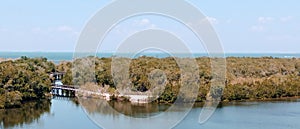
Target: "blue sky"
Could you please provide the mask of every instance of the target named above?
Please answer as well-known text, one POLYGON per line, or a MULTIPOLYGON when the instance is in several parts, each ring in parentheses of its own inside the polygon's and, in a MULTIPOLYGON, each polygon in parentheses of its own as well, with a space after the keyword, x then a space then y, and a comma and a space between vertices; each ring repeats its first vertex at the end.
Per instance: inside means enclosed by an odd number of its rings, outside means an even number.
MULTIPOLYGON (((241 1, 233 0, 187 0, 193 4, 206 15, 208 20, 212 23, 222 43, 225 52, 230 53, 278 53, 300 53, 300 2, 297 0, 263 0, 245 0, 241 1)), ((0 51, 73 51, 81 31, 84 27, 86 22, 100 9, 112 1, 104 0, 91 0, 87 1, 75 0, 28 0, 24 1, 10 0, 4 0, 0 2, 0 45, 1 43, 0 51)), ((125 21, 116 26, 111 32, 101 47, 99 51, 113 51, 118 45, 118 41, 127 36, 142 29, 155 27, 156 28, 161 28, 176 32, 187 32, 181 36, 189 41, 188 46, 195 52, 205 52, 202 46, 190 37, 184 26, 163 17, 146 15, 132 18, 125 21)))

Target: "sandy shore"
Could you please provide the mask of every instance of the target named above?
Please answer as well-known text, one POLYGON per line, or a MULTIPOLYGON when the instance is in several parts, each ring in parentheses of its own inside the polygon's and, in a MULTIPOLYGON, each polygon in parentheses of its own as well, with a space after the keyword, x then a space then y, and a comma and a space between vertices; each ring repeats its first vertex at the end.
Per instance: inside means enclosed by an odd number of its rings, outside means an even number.
POLYGON ((0 62, 5 61, 7 60, 3 58, 0 58, 0 62))
POLYGON ((0 62, 12 60, 16 60, 15 59, 9 58, 0 58, 0 62))

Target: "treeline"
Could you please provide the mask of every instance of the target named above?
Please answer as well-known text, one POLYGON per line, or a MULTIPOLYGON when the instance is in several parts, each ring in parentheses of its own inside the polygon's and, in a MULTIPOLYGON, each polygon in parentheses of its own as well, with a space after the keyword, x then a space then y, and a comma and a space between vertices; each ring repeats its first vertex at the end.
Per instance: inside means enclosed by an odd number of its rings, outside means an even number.
MULTIPOLYGON (((126 90, 130 91, 143 93, 151 91, 156 92, 161 96, 155 101, 171 103, 180 98, 185 98, 190 95, 187 90, 183 96, 178 96, 182 80, 186 79, 186 77, 181 77, 181 71, 175 59, 171 58, 164 58, 142 57, 133 59, 129 62, 129 73, 130 85, 127 81, 113 80, 112 71, 112 58, 96 58, 90 57, 76 60, 72 62, 62 62, 56 65, 45 58, 39 58, 31 59, 26 57, 22 57, 13 61, 5 61, 0 63, 0 108, 19 107, 25 101, 43 99, 49 95, 51 88, 51 82, 48 74, 56 71, 65 72, 63 83, 67 85, 83 85, 87 83, 92 82, 97 86, 92 89, 105 89, 100 92, 108 92, 116 95, 120 94, 117 88, 121 85, 127 86, 126 90), (84 70, 92 67, 96 69, 94 71, 84 70), (152 82, 150 78, 156 78, 156 82, 152 82), (151 72, 152 76, 148 76, 151 72)), ((218 89, 212 89, 219 92, 223 92, 222 99, 223 101, 276 98, 300 96, 300 59, 294 58, 289 59, 283 58, 274 58, 270 57, 254 58, 242 57, 244 58, 230 57, 226 59, 226 78, 225 82, 226 86, 224 90, 218 89)), ((199 70, 198 76, 190 75, 198 78, 200 87, 198 92, 197 101, 204 101, 213 94, 208 94, 214 77, 211 73, 211 59, 207 57, 196 58, 196 60, 199 70)), ((119 67, 114 67, 115 70, 122 74, 122 69, 119 67)), ((181 60, 187 62, 191 59, 185 58, 181 60)), ((122 79, 122 75, 115 79, 122 79)), ((192 68, 185 68, 191 70, 195 70, 192 68)), ((125 62, 129 59, 124 58, 125 62)), ((192 82, 195 80, 188 80, 192 82)))
POLYGON ((265 58, 227 58, 227 85, 222 99, 229 100, 257 99, 279 98, 286 97, 300 96, 300 59, 294 58, 289 59, 281 58, 263 57, 265 58))
MULTIPOLYGON (((242 57, 244 58, 234 57, 226 58, 226 86, 224 90, 220 89, 212 89, 216 91, 223 92, 222 100, 224 101, 258 99, 264 99, 288 97, 299 96, 300 94, 300 59, 294 58, 290 59, 284 58, 274 58, 270 57, 254 58, 242 57)), ((177 98, 181 83, 180 84, 181 78, 180 69, 174 58, 167 58, 139 57, 141 58, 133 59, 130 63, 129 76, 131 84, 130 90, 133 91, 144 92, 156 86, 151 85, 148 76, 150 72, 156 69, 161 69, 165 74, 168 80, 161 80, 162 83, 165 83, 165 88, 162 94, 156 101, 159 102, 174 102, 177 98)), ((83 59, 79 59, 72 62, 63 62, 57 66, 57 70, 66 72, 66 76, 63 81, 65 84, 78 84, 78 81, 83 81, 79 85, 89 81, 93 81, 100 87, 108 87, 117 95, 116 85, 113 80, 111 68, 112 58, 95 58, 89 57, 95 65, 90 65, 91 61, 83 65, 80 65, 83 59), (80 73, 77 73, 75 69, 71 69, 73 63, 83 67, 83 68, 75 68, 78 69, 83 69, 84 67, 95 67, 95 78, 91 80, 89 75, 83 76, 79 79, 73 79, 73 75, 78 77, 80 73), (71 74, 73 70, 75 73, 71 74)), ((200 86, 198 94, 197 101, 204 101, 208 97, 208 90, 210 92, 211 82, 214 78, 211 74, 211 62, 210 58, 205 57, 195 58, 199 67, 199 74, 200 86)))
POLYGON ((55 71, 55 64, 49 61, 45 58, 38 58, 32 59, 25 57, 20 57, 22 58, 12 61, 13 60, 8 61, 4 61, 0 63, 0 109, 5 108, 20 107, 23 102, 33 100, 39 100, 47 98, 51 90, 51 82, 49 78, 49 73, 55 71))

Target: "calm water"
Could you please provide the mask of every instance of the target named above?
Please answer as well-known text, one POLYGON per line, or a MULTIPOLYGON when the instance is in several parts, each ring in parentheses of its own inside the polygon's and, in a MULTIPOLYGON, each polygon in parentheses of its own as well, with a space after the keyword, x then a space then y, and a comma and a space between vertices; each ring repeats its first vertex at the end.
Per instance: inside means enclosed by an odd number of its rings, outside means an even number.
MULTIPOLYGON (((158 115, 169 107, 168 105, 149 104, 143 105, 132 105, 128 103, 112 102, 108 104, 103 101, 97 101, 81 100, 81 104, 77 104, 73 101, 65 99, 53 99, 51 104, 44 101, 42 104, 32 103, 21 109, 4 110, 0 110, 1 125, 0 128, 17 129, 53 129, 57 128, 66 129, 100 129, 90 118, 97 118, 97 120, 103 119, 108 125, 129 124, 134 124, 132 123, 126 123, 125 118, 129 116, 134 117, 141 118, 158 115), (108 105, 118 111, 123 113, 110 112, 106 106, 108 105), (106 122, 105 119, 113 118, 115 122, 106 122)), ((183 121, 174 128, 179 129, 225 129, 260 129, 298 129, 300 126, 300 100, 292 100, 294 101, 260 102, 247 102, 223 104, 219 107, 209 121, 202 125, 197 123, 201 107, 194 107, 183 121)), ((180 110, 176 112, 172 112, 171 115, 176 115, 180 114, 180 110)), ((167 119, 162 121, 168 121, 167 119)))

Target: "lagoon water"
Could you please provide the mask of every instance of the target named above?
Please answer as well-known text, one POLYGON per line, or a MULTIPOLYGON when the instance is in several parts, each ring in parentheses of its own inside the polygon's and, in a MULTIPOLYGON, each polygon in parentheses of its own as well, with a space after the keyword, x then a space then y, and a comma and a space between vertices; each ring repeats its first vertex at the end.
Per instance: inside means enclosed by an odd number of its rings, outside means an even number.
MULTIPOLYGON (((36 109, 31 111, 28 115, 22 115, 22 112, 25 113, 29 110, 19 109, 11 109, 5 113, 1 113, 2 120, 0 120, 0 128, 15 129, 53 129, 57 128, 66 129, 102 129, 93 122, 91 118, 102 118, 113 117, 115 121, 107 123, 112 125, 121 124, 135 124, 133 123, 126 123, 125 117, 130 117, 143 116, 151 114, 157 115, 169 107, 163 104, 160 105, 156 104, 148 104, 145 106, 127 105, 130 103, 109 103, 116 111, 120 111, 123 112, 118 114, 110 112, 105 109, 100 110, 104 103, 98 104, 93 103, 85 104, 86 101, 81 104, 78 104, 73 101, 66 99, 52 99, 52 105, 47 105, 49 108, 41 107, 41 109, 46 109, 44 112, 36 109), (15 118, 22 118, 18 121, 11 120, 15 118), (30 121, 25 121, 29 119, 34 119, 30 121), (40 115, 32 115, 29 114, 38 114, 40 115)), ((221 104, 211 118, 204 124, 199 124, 198 119, 202 106, 195 106, 183 120, 173 128, 178 129, 251 129, 298 129, 300 126, 300 100, 294 99, 296 100, 282 101, 258 102, 238 102, 225 104, 221 104)), ((172 115, 180 114, 180 110, 176 112, 172 112, 172 115)))

